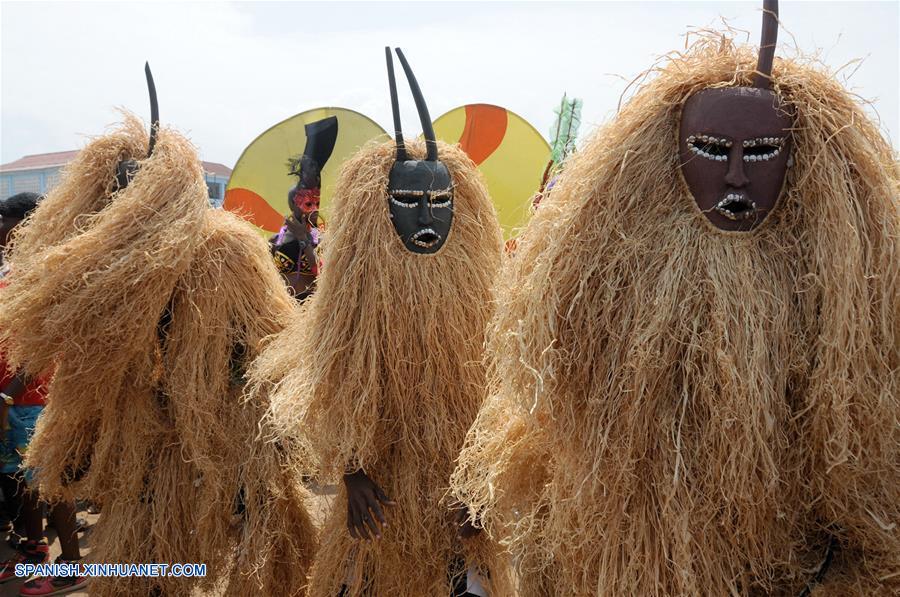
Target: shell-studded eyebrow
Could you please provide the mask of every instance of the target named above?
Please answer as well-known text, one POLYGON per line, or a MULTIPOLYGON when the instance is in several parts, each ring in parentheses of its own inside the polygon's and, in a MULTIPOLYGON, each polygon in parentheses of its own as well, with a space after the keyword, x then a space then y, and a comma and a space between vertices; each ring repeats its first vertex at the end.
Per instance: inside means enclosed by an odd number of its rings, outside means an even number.
POLYGON ((430 192, 430 196, 434 198, 451 197, 453 193, 453 187, 449 187, 445 189, 435 190, 430 192))
POLYGON ((753 147, 759 145, 766 145, 781 146, 786 138, 782 136, 769 136, 767 137, 760 137, 744 140, 742 143, 743 147, 753 147))
POLYGON ((394 196, 411 197, 420 197, 424 195, 424 191, 420 190, 413 190, 398 189, 394 190, 389 190, 390 194, 394 196))
POLYGON ((692 144, 698 141, 707 144, 718 145, 722 145, 726 147, 731 147, 732 141, 729 139, 722 137, 717 137, 712 135, 696 133, 688 136, 686 140, 686 144, 692 144))

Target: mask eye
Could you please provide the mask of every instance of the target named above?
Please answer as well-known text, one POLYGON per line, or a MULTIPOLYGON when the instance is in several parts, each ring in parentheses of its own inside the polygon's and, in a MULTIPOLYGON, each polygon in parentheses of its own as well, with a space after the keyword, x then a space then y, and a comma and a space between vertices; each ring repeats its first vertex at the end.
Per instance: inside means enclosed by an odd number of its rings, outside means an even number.
POLYGON ((421 191, 393 190, 395 191, 389 191, 390 195, 390 202, 398 207, 413 208, 417 206, 424 193, 425 192, 421 191))
POLYGON ((695 155, 714 161, 727 161, 730 147, 732 146, 732 141, 707 135, 690 135, 686 141, 689 148, 695 155))
POLYGON ((747 140, 743 141, 743 161, 748 162, 765 161, 773 159, 780 154, 781 149, 783 142, 783 138, 775 137, 760 138, 747 140))
POLYGON ((430 194, 430 204, 432 208, 446 208, 451 206, 453 194, 452 193, 452 189, 444 189, 446 190, 435 191, 430 194))

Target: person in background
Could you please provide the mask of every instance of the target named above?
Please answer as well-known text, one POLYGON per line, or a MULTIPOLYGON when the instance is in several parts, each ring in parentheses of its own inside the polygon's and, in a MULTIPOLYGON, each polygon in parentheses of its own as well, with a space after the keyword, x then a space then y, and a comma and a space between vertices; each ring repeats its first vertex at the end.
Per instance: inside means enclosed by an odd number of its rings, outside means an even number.
MULTIPOLYGON (((11 232, 25 217, 37 203, 39 196, 34 193, 19 193, 0 202, 0 280, 8 273, 8 267, 4 258, 4 254, 11 232)), ((17 490, 18 480, 14 475, 0 474, 0 489, 3 493, 4 501, 3 515, 10 520, 5 526, 10 534, 11 541, 18 541, 18 535, 25 534, 18 515, 21 506, 17 490), (13 528, 14 521, 19 523, 13 528)), ((5 428, 5 418, 2 426, 5 428)))
POLYGON ((41 198, 37 193, 24 192, 8 197, 0 202, 0 279, 8 273, 4 255, 11 234, 14 228, 20 224, 37 205, 41 198))
POLYGON ((313 293, 320 266, 316 250, 320 241, 320 220, 321 172, 333 152, 338 132, 337 117, 332 116, 305 125, 306 145, 303 154, 289 160, 290 175, 298 177, 297 183, 288 193, 289 213, 279 233, 270 239, 270 247, 276 266, 298 301, 303 301, 313 293))
MULTIPOLYGON (((0 444, 0 475, 4 496, 16 506, 18 522, 26 536, 15 545, 16 555, 0 565, 0 584, 15 579, 15 565, 19 563, 46 563, 49 559, 49 545, 44 535, 43 522, 43 509, 37 489, 33 486, 30 471, 22 469, 22 460, 39 416, 45 405, 46 384, 44 379, 30 380, 20 373, 9 370, 4 358, 0 353, 0 416, 2 440, 0 444)), ((50 522, 57 530, 62 552, 56 563, 78 562, 81 558, 77 534, 75 503, 62 501, 56 504, 50 510, 50 522)), ((41 197, 33 193, 19 193, 0 202, 0 255, 5 251, 12 232, 36 207, 41 197)), ((24 596, 58 595, 81 589, 86 585, 86 577, 42 577, 26 582, 19 593, 24 596)), ((0 285, 6 284, 2 278, 10 274, 4 262, 0 261, 0 285)))

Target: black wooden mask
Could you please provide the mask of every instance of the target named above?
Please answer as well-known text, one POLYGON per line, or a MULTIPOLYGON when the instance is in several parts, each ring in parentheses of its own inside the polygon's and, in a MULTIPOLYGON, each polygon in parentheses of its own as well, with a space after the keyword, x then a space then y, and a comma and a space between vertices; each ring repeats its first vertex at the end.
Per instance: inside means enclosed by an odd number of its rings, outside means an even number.
POLYGON ((391 97, 397 152, 396 161, 389 174, 388 189, 388 205, 394 228, 407 250, 415 253, 430 254, 439 251, 449 235, 453 219, 453 180, 448 168, 439 160, 435 136, 429 113, 420 89, 409 65, 400 49, 396 51, 407 78, 418 112, 426 144, 426 156, 424 160, 412 160, 407 154, 402 134, 392 56, 389 48, 385 48, 391 97))

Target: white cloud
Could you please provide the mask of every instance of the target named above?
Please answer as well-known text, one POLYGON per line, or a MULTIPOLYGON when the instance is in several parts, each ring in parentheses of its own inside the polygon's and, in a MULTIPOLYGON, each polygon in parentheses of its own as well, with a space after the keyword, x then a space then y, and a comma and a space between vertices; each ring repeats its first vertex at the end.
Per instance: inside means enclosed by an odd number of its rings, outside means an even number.
MULTIPOLYGON (((564 91, 585 99, 584 122, 598 124, 612 116, 626 83, 667 52, 683 47, 688 27, 716 25, 721 14, 757 42, 761 2, 467 3, 7 3, 0 9, 0 109, 0 163, 28 154, 71 149, 84 144, 80 135, 98 133, 118 118, 113 108, 121 105, 146 118, 148 112, 142 65, 149 59, 156 79, 163 120, 190 134, 205 159, 233 165, 243 148, 269 126, 300 111, 323 105, 338 105, 363 112, 388 128, 390 120, 382 46, 398 45, 405 50, 425 92, 433 117, 463 103, 481 101, 503 105, 519 113, 545 132, 552 119, 552 109, 564 91)), ((834 69, 856 58, 865 58, 847 85, 873 103, 895 148, 900 134, 898 72, 900 4, 893 2, 781 2, 782 22, 805 53, 821 50, 824 61, 834 69)), ((419 129, 409 94, 401 96, 405 127, 410 135, 419 129)), ((794 44, 783 32, 781 42, 794 44)))

